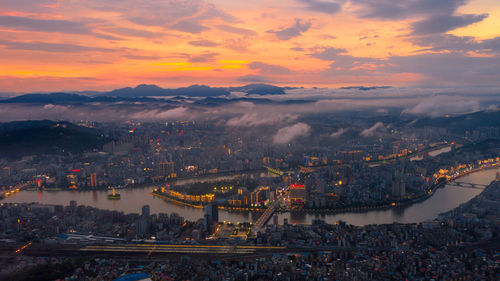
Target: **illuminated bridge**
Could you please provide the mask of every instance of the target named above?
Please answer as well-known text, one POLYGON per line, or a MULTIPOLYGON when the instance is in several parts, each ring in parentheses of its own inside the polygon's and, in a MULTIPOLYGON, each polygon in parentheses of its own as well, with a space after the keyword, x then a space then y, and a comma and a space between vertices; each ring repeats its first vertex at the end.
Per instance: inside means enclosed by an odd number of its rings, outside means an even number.
POLYGON ((453 181, 454 182, 450 182, 446 184, 450 186, 462 187, 478 189, 483 189, 487 187, 487 185, 472 183, 467 182, 463 182, 453 181))
POLYGON ((260 228, 261 228, 267 223, 274 213, 276 209, 276 203, 273 203, 268 207, 255 223, 255 227, 259 229, 260 228))
POLYGON ((267 169, 268 172, 275 175, 281 176, 285 173, 277 169, 272 168, 267 166, 262 166, 267 169))
POLYGON ((20 184, 17 185, 9 189, 4 191, 0 191, 0 198, 4 198, 8 196, 12 195, 28 187, 29 186, 34 184, 34 181, 30 181, 20 184))

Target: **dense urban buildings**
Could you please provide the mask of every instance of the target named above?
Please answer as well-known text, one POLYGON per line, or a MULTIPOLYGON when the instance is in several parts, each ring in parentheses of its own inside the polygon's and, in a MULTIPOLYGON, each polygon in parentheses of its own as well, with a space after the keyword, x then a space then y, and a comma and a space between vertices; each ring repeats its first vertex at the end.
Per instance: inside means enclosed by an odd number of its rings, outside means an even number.
MULTIPOLYGON (((498 132, 494 129, 482 137, 469 139, 469 129, 460 135, 443 130, 414 128, 380 132, 376 138, 357 138, 313 149, 299 141, 287 147, 268 150, 265 144, 239 132, 220 132, 211 139, 204 134, 222 129, 210 123, 172 122, 168 124, 134 123, 126 125, 103 148, 76 154, 61 152, 2 160, 3 202, 0 202, 2 251, 11 257, 3 261, 2 276, 12 276, 20 272, 64 267, 66 271, 57 270, 59 278, 98 278, 104 274, 111 280, 139 272, 150 279, 237 280, 370 280, 420 278, 493 280, 499 275, 498 256, 498 180, 490 185, 460 180, 467 175, 491 171, 499 178, 500 144, 498 132), (415 223, 366 223, 358 227, 329 217, 336 214, 389 210, 396 213, 431 198, 442 189, 477 190, 478 196, 459 207, 415 223), (38 203, 9 203, 31 192, 41 200, 50 194, 56 195, 71 191, 75 199, 61 205, 38 203), (93 193, 94 202, 104 200, 112 206, 136 205, 132 213, 100 209, 79 204, 79 194, 93 193), (129 197, 144 193, 149 200, 161 200, 165 211, 158 212, 142 199, 129 197), (317 217, 301 224, 296 218, 313 214, 317 217), (167 211, 175 205, 179 206, 180 213, 167 211), (80 258, 82 252, 99 259, 80 258), (344 265, 347 260, 356 271, 352 271, 344 265), (150 258, 153 262, 143 263, 142 257, 150 258), (24 257, 26 262, 16 265, 24 257), (182 133, 170 134, 169 130, 182 133)), ((114 130, 116 124, 92 124, 105 135, 114 130)), ((324 137, 312 138, 321 143, 324 137)))
POLYGON ((500 2, 491 0, 404 0, 282 0, 278 1, 180 0, 72 0, 0 0, 0 259, 0 280, 19 281, 245 281, 380 280, 431 281, 500 280, 500 2))

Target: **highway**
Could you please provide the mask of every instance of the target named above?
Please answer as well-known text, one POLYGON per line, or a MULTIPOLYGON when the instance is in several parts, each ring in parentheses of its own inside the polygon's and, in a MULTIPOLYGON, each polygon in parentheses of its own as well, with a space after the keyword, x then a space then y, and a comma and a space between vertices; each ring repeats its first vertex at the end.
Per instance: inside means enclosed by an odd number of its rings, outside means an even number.
POLYGON ((258 251, 272 251, 284 249, 286 247, 258 246, 232 246, 210 245, 169 245, 147 244, 126 244, 122 245, 91 246, 90 245, 80 249, 81 251, 108 252, 123 252, 150 253, 148 254, 157 253, 180 254, 252 254, 258 251))
MULTIPOLYGON (((57 256, 58 257, 88 257, 111 258, 128 259, 137 260, 141 259, 150 260, 161 260, 167 257, 189 256, 193 258, 234 259, 243 259, 268 256, 278 254, 311 253, 315 252, 336 251, 338 252, 349 251, 360 248, 352 247, 324 246, 305 247, 283 246, 255 246, 201 245, 173 245, 151 244, 123 244, 89 245, 85 246, 79 245, 68 245, 60 244, 56 246, 31 244, 9 243, 0 245, 0 258, 6 258, 18 255, 45 257, 57 256)), ((371 247, 366 249, 377 251, 386 250, 385 248, 377 247, 371 247)))
POLYGON ((182 256, 186 255, 194 257, 207 258, 227 258, 225 259, 248 257, 263 256, 286 251, 286 247, 264 246, 237 246, 215 245, 173 245, 151 244, 121 244, 91 245, 84 246, 80 245, 65 245, 49 246, 30 244, 9 243, 0 245, 0 256, 5 258, 17 255, 37 256, 42 257, 56 256, 61 257, 98 257, 102 258, 161 259, 167 257, 182 256))

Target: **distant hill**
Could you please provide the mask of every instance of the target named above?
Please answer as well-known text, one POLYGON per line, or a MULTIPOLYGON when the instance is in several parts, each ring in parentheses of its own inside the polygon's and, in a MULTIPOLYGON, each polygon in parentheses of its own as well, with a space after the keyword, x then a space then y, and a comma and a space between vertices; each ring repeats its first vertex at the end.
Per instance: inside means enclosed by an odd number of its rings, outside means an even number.
POLYGON ((230 93, 227 89, 223 88, 213 88, 208 86, 202 85, 192 85, 192 86, 174 89, 167 89, 161 88, 155 85, 149 85, 143 84, 134 88, 128 87, 114 90, 110 92, 100 94, 100 96, 117 97, 140 97, 163 96, 178 96, 199 97, 203 97, 226 96, 230 94, 230 93))
POLYGON ((159 87, 155 85, 150 85, 142 84, 134 88, 128 87, 114 90, 110 92, 100 94, 97 96, 118 97, 137 97, 158 96, 165 96, 165 89, 159 87))
POLYGON ((235 92, 246 92, 248 96, 249 95, 280 95, 285 94, 285 89, 287 88, 278 87, 273 85, 261 84, 250 84, 245 86, 237 87, 232 87, 228 88, 230 91, 235 92))
POLYGON ((235 98, 231 99, 215 97, 208 97, 194 102, 193 104, 199 105, 210 106, 218 106, 226 104, 232 104, 240 102, 251 102, 257 104, 272 104, 276 103, 276 102, 269 99, 259 98, 235 98))
POLYGON ((1 99, 0 103, 26 103, 59 104, 99 102, 119 102, 123 101, 134 102, 154 102, 159 100, 153 97, 174 97, 171 99, 161 99, 162 102, 173 103, 178 103, 178 101, 186 98, 197 98, 222 97, 229 96, 231 92, 244 92, 248 95, 278 95, 285 94, 285 89, 294 89, 287 87, 280 87, 264 84, 251 84, 239 87, 211 87, 203 85, 194 85, 187 87, 168 89, 163 88, 153 85, 142 84, 133 88, 129 87, 118 89, 108 92, 102 93, 98 93, 92 96, 72 93, 49 93, 51 94, 37 93, 25 94, 9 98, 1 99))
POLYGON ((251 84, 239 87, 211 87, 203 85, 194 85, 186 87, 171 89, 166 89, 153 85, 142 84, 134 88, 129 87, 113 90, 113 91, 101 94, 98 96, 117 97, 142 97, 165 96, 175 96, 198 97, 213 97, 228 96, 232 92, 244 92, 248 95, 277 95, 284 94, 287 88, 264 84, 251 84))
POLYGON ((50 94, 26 94, 2 100, 0 100, 0 103, 31 103, 54 104, 65 104, 76 103, 99 102, 114 102, 127 101, 131 102, 142 101, 155 101, 157 100, 152 98, 136 97, 111 97, 103 96, 91 97, 82 95, 66 93, 52 93, 50 94))
POLYGON ((280 105, 301 104, 312 103, 316 101, 308 100, 293 100, 275 101, 271 99, 263 98, 255 98, 247 97, 235 98, 227 99, 229 98, 213 97, 206 97, 208 98, 201 99, 192 103, 196 105, 211 106, 219 106, 227 104, 232 104, 242 102, 250 102, 254 104, 269 104, 280 105))
POLYGON ((60 93, 53 93, 51 94, 26 94, 14 97, 0 101, 3 103, 56 103, 77 102, 87 102, 91 100, 91 98, 86 96, 76 94, 60 93))
POLYGON ((50 154, 64 150, 68 152, 77 153, 96 148, 99 149, 110 140, 104 137, 95 129, 80 126, 67 122, 56 122, 45 120, 41 121, 21 121, 4 123, 0 123, 0 158, 3 157, 14 159, 29 155, 50 154))
POLYGON ((361 86, 348 86, 346 87, 342 87, 339 89, 350 90, 359 90, 366 91, 378 89, 389 89, 393 87, 389 86, 373 86, 369 87, 361 86))
POLYGON ((496 127, 500 126, 500 111, 481 111, 473 113, 458 116, 446 117, 431 118, 427 118, 421 119, 415 122, 412 126, 415 127, 423 127, 427 126, 436 127, 441 127, 446 128, 451 131, 458 133, 462 133, 467 130, 476 129, 483 127, 496 127))

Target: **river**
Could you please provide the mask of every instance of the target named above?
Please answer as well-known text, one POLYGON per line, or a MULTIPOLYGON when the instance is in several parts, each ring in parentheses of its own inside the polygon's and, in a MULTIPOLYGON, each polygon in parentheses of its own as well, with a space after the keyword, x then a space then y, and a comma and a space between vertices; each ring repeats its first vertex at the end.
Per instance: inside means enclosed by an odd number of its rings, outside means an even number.
MULTIPOLYGON (((436 150, 431 150, 433 151, 428 152, 428 154, 430 157, 434 157, 438 155, 443 153, 450 152, 451 150, 451 146, 447 146, 436 150)), ((416 156, 412 157, 411 156, 410 161, 420 160, 423 160, 424 156, 422 155, 418 155, 416 156)))
MULTIPOLYGON (((353 225, 384 224, 396 222, 403 223, 413 223, 434 219, 441 213, 452 209, 476 196, 482 190, 470 188, 446 185, 444 188, 438 189, 432 197, 424 201, 407 206, 392 209, 357 212, 350 212, 339 214, 284 213, 279 215, 280 224, 286 218, 289 223, 310 224, 314 219, 319 218, 329 223, 341 220, 353 225)), ((119 190, 122 199, 114 201, 107 198, 108 191, 39 191, 25 190, 8 197, 0 202, 5 203, 25 203, 36 202, 44 204, 69 205, 70 200, 76 200, 78 204, 104 209, 122 211, 126 213, 140 213, 142 205, 149 205, 152 213, 177 213, 188 220, 196 220, 203 217, 203 210, 185 206, 181 206, 169 201, 150 195, 153 186, 140 188, 119 190)), ((458 181, 489 185, 495 178, 497 169, 490 169, 481 171, 461 178, 458 181)), ((219 215, 221 221, 242 222, 254 221, 260 214, 230 212, 220 210, 219 215)))

